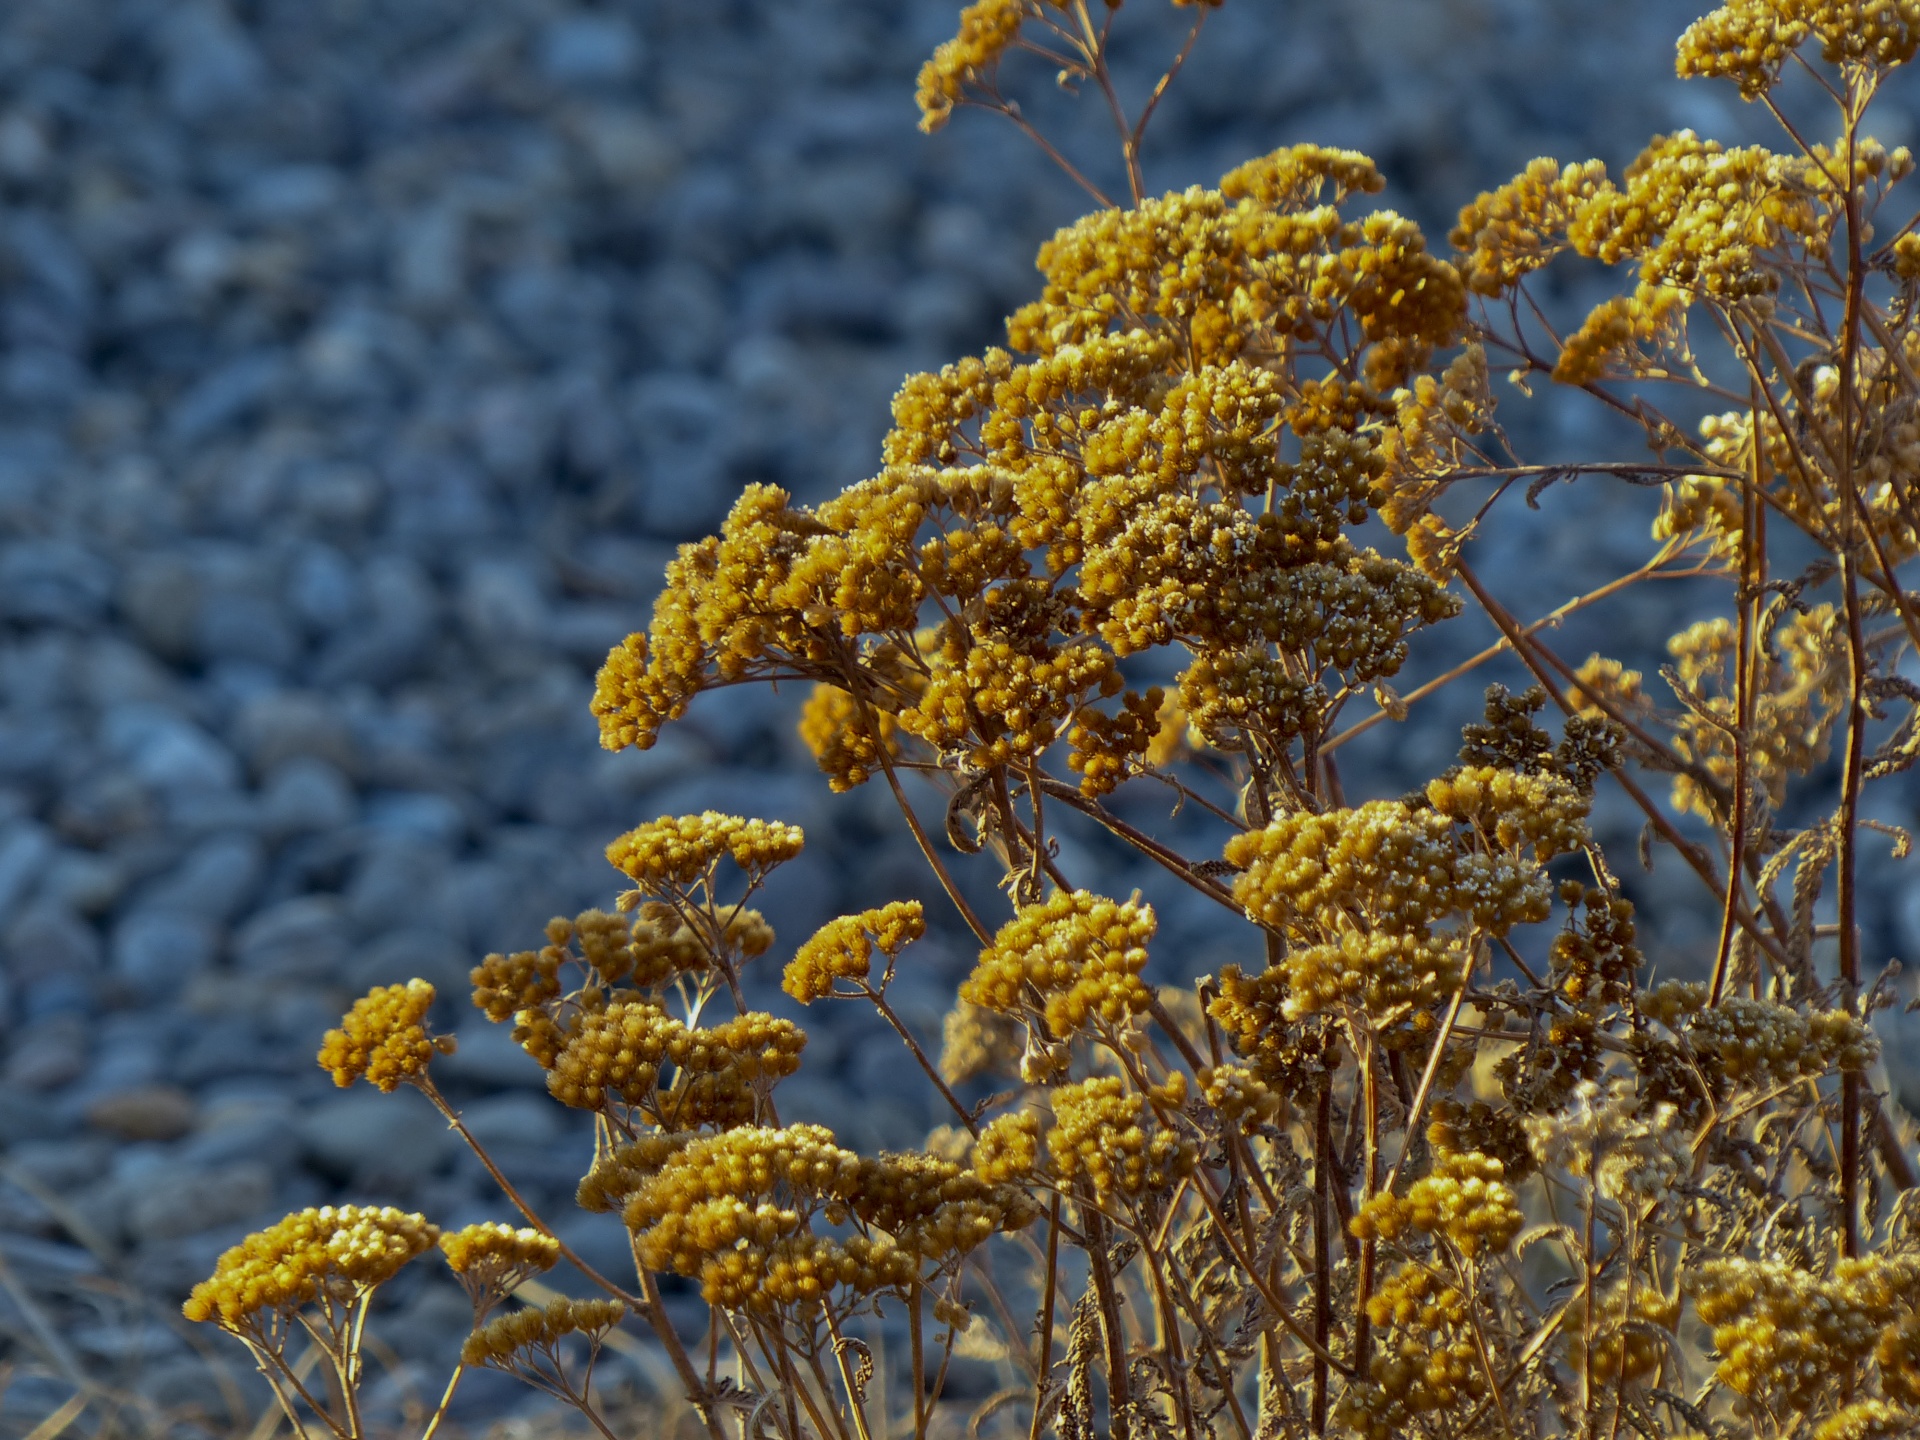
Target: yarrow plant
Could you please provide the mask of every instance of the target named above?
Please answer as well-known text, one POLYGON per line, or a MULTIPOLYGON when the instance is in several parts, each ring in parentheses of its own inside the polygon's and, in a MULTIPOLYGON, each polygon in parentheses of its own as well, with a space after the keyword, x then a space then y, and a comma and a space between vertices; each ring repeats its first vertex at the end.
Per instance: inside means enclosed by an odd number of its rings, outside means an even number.
MULTIPOLYGON (((1100 206, 1041 248, 1039 297, 1009 318, 1007 344, 904 382, 878 474, 811 508, 764 484, 747 488, 717 535, 680 549, 648 628, 611 653, 592 700, 607 748, 647 747, 703 693, 749 682, 808 681, 801 731, 836 792, 880 782, 980 952, 932 1055, 887 995, 930 921, 919 903, 882 895, 793 948, 780 981, 794 1001, 872 1006, 951 1113, 921 1151, 860 1155, 824 1126, 782 1121, 778 1086, 805 1063, 804 1029, 750 1003, 774 932, 748 902, 805 841, 792 825, 716 814, 661 818, 613 841, 618 907, 553 921, 541 948, 481 962, 472 998, 598 1127, 578 1203, 625 1222, 636 1274, 616 1280, 583 1263, 487 1159, 520 1220, 440 1235, 423 1216, 349 1208, 301 1212, 229 1251, 186 1308, 249 1344, 296 1424, 359 1440, 359 1351, 374 1290, 436 1243, 475 1306, 462 1366, 506 1369, 568 1401, 611 1436, 591 1389, 592 1360, 621 1326, 652 1336, 709 1435, 837 1440, 943 1433, 1122 1437, 1869 1437, 1920 1434, 1920 1231, 1910 1126, 1875 1088, 1872 1012, 1891 998, 1860 952, 1863 791, 1920 758, 1920 694, 1901 666, 1920 646, 1911 574, 1920 538, 1920 234, 1893 206, 1913 158, 1870 139, 1867 114, 1888 76, 1920 50, 1920 0, 1731 0, 1681 37, 1680 74, 1726 80, 1780 121, 1781 149, 1659 136, 1624 173, 1546 158, 1464 208, 1444 256, 1403 216, 1367 206, 1384 181, 1365 155, 1299 144, 1173 195, 1145 190, 1141 138, 1186 49, 1131 116, 1107 69, 1119 0, 976 0, 920 77, 925 128, 979 106, 1026 127, 1100 206), (1476 570, 1475 543, 1496 508, 1570 478, 1665 488, 1646 563, 1545 617, 1515 617, 1476 570), (1716 926, 1693 979, 1649 981, 1618 872, 1588 823, 1598 788, 1616 787, 1689 871, 1716 926), (1454 766, 1400 799, 1348 803, 1337 752, 1501 651, 1534 676, 1524 695, 1493 686, 1454 766), (1055 837, 1098 826, 1244 929, 1243 955, 1185 989, 1152 985, 1153 904, 1088 891, 1055 837), (1564 658, 1543 637, 1556 619, 1647 579, 1715 580, 1725 613, 1676 633, 1657 684, 1608 657, 1564 658), (1495 374, 1574 389, 1643 429, 1650 453, 1636 462, 1528 464, 1496 417, 1495 374), (1105 98, 1117 122, 1129 195, 1109 200, 1001 92, 1002 64, 1024 52, 1105 98), (1471 603, 1499 626, 1502 644, 1403 696, 1392 685, 1424 633, 1471 603), (1562 335, 1530 292, 1541 270, 1586 261, 1625 277, 1626 289, 1562 335), (1121 816, 1110 797, 1128 786, 1207 816, 1217 843, 1188 855, 1121 816), (996 1361, 1007 1387, 970 1413, 942 1396, 953 1355, 996 1361), (605 1294, 523 1308, 512 1293, 564 1257, 605 1294), (684 1276, 712 1310, 704 1338, 675 1328, 659 1276, 684 1276), (963 863, 998 868, 1008 913, 980 914, 955 876, 963 863), (1792 77, 1832 106, 1826 131, 1791 123, 1775 92, 1792 77), (905 1384, 875 1384, 872 1341, 890 1327, 908 1346, 905 1384), (326 1393, 308 1388, 288 1347, 301 1334, 329 1367, 326 1393), (945 794, 944 825, 922 819, 907 780, 945 794), (1376 516, 1394 540, 1383 552, 1357 536, 1376 516)), ((432 1079, 431 988, 417 981, 360 1000, 319 1054, 338 1082, 417 1087, 467 1134, 432 1079)))

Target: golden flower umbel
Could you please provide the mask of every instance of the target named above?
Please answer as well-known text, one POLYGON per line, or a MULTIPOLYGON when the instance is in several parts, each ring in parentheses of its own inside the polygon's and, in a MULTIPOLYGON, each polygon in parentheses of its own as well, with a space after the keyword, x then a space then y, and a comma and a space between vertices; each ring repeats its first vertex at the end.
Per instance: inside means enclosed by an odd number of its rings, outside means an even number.
POLYGON ((960 990, 961 1000, 1002 1014, 1023 1015, 1031 1009, 1030 995, 1037 994, 1048 1031, 1056 1038, 1066 1039, 1096 1017, 1114 1026, 1150 1008, 1154 992, 1139 978, 1147 959, 1146 944, 1157 928, 1152 908, 1130 902, 1118 902, 1083 891, 1059 892, 1038 903, 1024 906, 999 931, 960 990))
POLYGON ((390 1092, 400 1084, 424 1073, 433 1054, 452 1050, 452 1037, 430 1037, 423 1022, 435 999, 435 987, 419 978, 402 985, 376 987, 354 1004, 338 1028, 327 1032, 317 1057, 320 1067, 331 1072, 336 1085, 344 1088, 363 1077, 381 1091, 390 1092))
POLYGON ((595 1347, 625 1318, 627 1311, 623 1303, 608 1299, 573 1299, 563 1296, 542 1307, 528 1307, 506 1313, 469 1335, 461 1351, 464 1364, 509 1369, 526 1362, 528 1351, 543 1351, 551 1355, 553 1348, 569 1335, 579 1335, 595 1347))
POLYGON ((1056 1120, 1045 1136, 1051 1170, 1066 1185, 1082 1179, 1102 1203, 1116 1195, 1141 1196, 1169 1187, 1193 1166, 1196 1147, 1182 1135, 1152 1123, 1144 1097, 1128 1093, 1118 1077, 1098 1077, 1053 1089, 1050 1096, 1056 1120))
POLYGON ((885 979, 889 979, 900 951, 926 933, 923 907, 919 901, 904 901, 830 921, 796 951, 784 972, 783 989, 803 1004, 834 994, 836 981, 846 980, 860 990, 869 984, 873 949, 877 946, 887 960, 885 979))
POLYGON ((719 859, 728 858, 755 880, 801 852, 804 841, 800 828, 783 822, 741 818, 708 811, 703 814, 661 818, 619 837, 607 846, 608 861, 627 874, 644 891, 686 890, 709 878, 719 859))
POLYGON ((412 1259, 432 1247, 440 1231, 421 1216, 393 1208, 345 1206, 301 1210, 250 1236, 221 1256, 212 1276, 194 1287, 182 1310, 190 1321, 215 1321, 227 1330, 241 1327, 262 1311, 286 1312, 308 1304, 346 1302, 384 1283, 412 1259))
POLYGON ((528 1278, 551 1269, 561 1256, 559 1242, 549 1235, 528 1227, 517 1228, 497 1222, 482 1222, 439 1235, 438 1243, 447 1263, 474 1304, 477 1314, 483 1314, 528 1278))

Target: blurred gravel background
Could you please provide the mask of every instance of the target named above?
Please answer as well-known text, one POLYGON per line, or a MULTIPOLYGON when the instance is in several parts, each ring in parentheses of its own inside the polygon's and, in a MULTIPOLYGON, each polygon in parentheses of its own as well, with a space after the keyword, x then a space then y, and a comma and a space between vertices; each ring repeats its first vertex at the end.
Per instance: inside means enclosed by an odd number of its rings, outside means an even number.
MULTIPOLYGON (((508 1213, 418 1096, 334 1091, 311 1059, 320 1033, 359 990, 420 974, 440 984, 466 1043, 441 1072, 512 1173, 561 1216, 582 1163, 582 1127, 546 1100, 531 1062, 465 1022, 464 971, 487 949, 531 945, 546 917, 610 898, 605 839, 654 814, 713 806, 803 823, 810 853, 779 876, 765 906, 789 946, 838 909, 927 890, 883 793, 833 799, 791 732, 796 696, 726 691, 645 754, 601 754, 585 703, 604 650, 643 621, 671 547, 712 527, 743 483, 772 480, 814 499, 870 472, 899 378, 995 340, 999 317, 1031 294, 1036 243, 1084 207, 1069 185, 1002 122, 967 112, 932 140, 914 130, 913 74, 954 23, 956 0, 56 0, 0 0, 0 1386, 0 1433, 23 1434, 88 1378, 169 1417, 232 1429, 225 1382, 167 1317, 224 1246, 289 1208, 343 1197, 402 1201, 449 1225, 508 1213)), ((1234 0, 1214 20, 1153 133, 1148 172, 1156 188, 1209 180, 1247 156, 1303 139, 1368 149, 1439 245, 1456 206, 1540 153, 1626 162, 1651 132, 1687 125, 1730 136, 1753 122, 1728 92, 1671 81, 1670 42, 1696 9, 1684 0, 1623 0, 1599 9, 1528 0, 1234 0)), ((1491 545, 1483 568, 1522 613, 1538 613, 1641 553, 1647 501, 1583 484, 1491 545)), ((785 1107, 867 1146, 913 1143, 937 1116, 894 1080, 903 1058, 851 1012, 826 1013, 785 1107)), ((409 1277, 384 1395, 431 1385, 465 1306, 448 1285, 409 1277)), ((1349 783, 1390 794, 1446 763, 1462 706, 1355 747, 1349 783)), ((933 939, 901 982, 905 1011, 931 1037, 967 947, 933 939)), ((1217 964, 1220 927, 1173 895, 1163 922, 1169 976, 1217 964)), ((1111 179, 1101 118, 1028 78, 1035 112, 1111 179)), ((1546 404, 1523 428, 1550 454, 1616 443, 1582 409, 1546 404)), ((1615 650, 1656 643, 1674 627, 1672 594, 1610 611, 1600 632, 1615 650)), ((1177 44, 1179 17, 1158 0, 1138 0, 1127 63, 1144 76, 1177 44)), ((1119 893, 1150 879, 1089 841, 1068 856, 1075 873, 1119 893)), ((503 1415, 523 1393, 476 1376, 462 1395, 468 1421, 503 1415)), ((1875 944, 1910 945, 1891 881, 1874 893, 1875 944)), ((1488 643, 1490 627, 1467 617, 1433 650, 1433 667, 1488 643)), ((619 1254, 619 1230, 575 1219, 566 1233, 590 1255, 619 1254)), ((1703 942, 1677 913, 1656 937, 1676 965, 1703 942)), ((222 1341, 249 1416, 263 1397, 222 1341)), ((1630 846, 1638 825, 1608 809, 1609 838, 1630 846)), ((1632 882, 1657 903, 1673 865, 1632 882)), ((96 1390, 80 1429, 111 1408, 96 1390)))

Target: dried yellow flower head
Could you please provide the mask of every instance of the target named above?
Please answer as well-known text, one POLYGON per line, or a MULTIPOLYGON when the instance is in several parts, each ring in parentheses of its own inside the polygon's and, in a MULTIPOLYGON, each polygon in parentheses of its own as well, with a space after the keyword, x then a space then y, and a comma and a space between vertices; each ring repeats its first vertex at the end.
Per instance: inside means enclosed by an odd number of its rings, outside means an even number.
POLYGON ((1561 165, 1545 157, 1533 160, 1519 176, 1463 208, 1450 240, 1465 255, 1464 274, 1469 289, 1484 296, 1500 296, 1569 247, 1567 232, 1581 206, 1607 187, 1605 166, 1599 160, 1561 165))
POLYGON ((943 1042, 939 1068, 944 1079, 954 1085, 987 1074, 1010 1075, 1017 1074, 1024 1046, 1024 1033, 1015 1019, 961 999, 956 1002, 943 1019, 943 1042))
POLYGON ((645 633, 635 632, 611 652, 598 673, 590 711, 598 720, 602 747, 615 752, 630 747, 646 749, 654 745, 660 723, 683 713, 684 703, 665 714, 653 710, 651 693, 646 683, 648 641, 645 633))
POLYGON ((1157 927, 1152 908, 1132 902, 1118 902, 1083 891, 1058 892, 1041 902, 1021 907, 1014 918, 1001 927, 960 990, 961 1000, 1006 1015, 1030 1014, 1035 993, 1048 1030, 1055 1038, 1066 1039, 1096 1016, 1114 1026, 1149 1009, 1154 992, 1140 977, 1148 958, 1145 946, 1157 927))
POLYGON ((1020 1184, 1028 1182, 1041 1172, 1040 1136, 1041 1118, 1036 1112, 1024 1110, 999 1116, 982 1127, 973 1147, 972 1162, 975 1172, 989 1184, 1020 1184))
POLYGON ((882 768, 882 749, 889 759, 899 759, 898 721, 891 713, 876 711, 878 739, 857 701, 842 688, 824 683, 816 684, 802 712, 798 730, 835 793, 843 793, 861 785, 882 768))
POLYGON ((1810 37, 1818 37, 1824 59, 1833 64, 1885 69, 1910 62, 1920 44, 1920 5, 1913 0, 1732 0, 1690 26, 1678 44, 1677 73, 1684 78, 1717 77, 1734 79, 1748 101, 1760 97, 1776 84, 1787 57, 1810 37))
POLYGON ((1052 1172, 1066 1185, 1083 1180, 1102 1203, 1116 1195, 1140 1196, 1168 1188, 1191 1169, 1198 1151, 1192 1142, 1175 1131, 1154 1126, 1143 1096, 1127 1093, 1119 1077, 1099 1077, 1055 1088, 1049 1096, 1056 1118, 1045 1139, 1052 1172))
POLYGON ((261 1311, 286 1312, 314 1303, 329 1304, 349 1301, 384 1283, 410 1261, 433 1245, 440 1231, 420 1216, 395 1209, 349 1206, 299 1210, 222 1254, 211 1278, 196 1285, 182 1308, 187 1319, 215 1322, 226 1330, 242 1327, 261 1311))
POLYGON ((1883 1254, 1839 1260, 1826 1278, 1785 1261, 1737 1259, 1709 1260, 1693 1278, 1698 1315, 1713 1328, 1713 1343, 1722 1358, 1715 1374, 1736 1393, 1780 1410, 1805 1412, 1838 1377, 1849 1374, 1874 1351, 1885 1329, 1912 1309, 1914 1286, 1920 1282, 1920 1257, 1883 1254))
MULTIPOLYGON (((1035 0, 976 0, 962 10, 958 34, 940 45, 919 72, 917 102, 921 112, 920 129, 931 134, 944 126, 969 86, 989 83, 1001 57, 1016 41, 1022 22, 1042 12, 1035 0)), ((1047 0, 1055 9, 1064 9, 1063 0, 1047 0)))
POLYGON ((451 1037, 429 1037, 423 1022, 436 997, 435 986, 416 978, 403 985, 376 987, 352 1006, 339 1028, 327 1031, 317 1057, 320 1067, 331 1072, 336 1085, 344 1088, 363 1077, 383 1092, 392 1092, 398 1085, 424 1072, 434 1052, 448 1053, 454 1045, 451 1037))
POLYGON ((1497 1159, 1472 1152, 1446 1153, 1438 1159, 1431 1174, 1414 1182, 1404 1197, 1388 1194, 1377 1195, 1355 1217, 1351 1227, 1356 1237, 1393 1239, 1407 1228, 1446 1236, 1467 1255, 1504 1250, 1525 1223, 1512 1189, 1504 1183, 1504 1166, 1497 1159))
POLYGON ((1882 1400, 1859 1400, 1840 1409, 1813 1432, 1813 1440, 1897 1440, 1914 1435, 1920 1428, 1920 1415, 1882 1400))
POLYGON ((595 1348, 628 1314, 623 1303, 609 1299, 574 1299, 562 1297, 543 1307, 528 1307, 502 1315, 468 1336, 462 1350, 462 1360, 467 1365, 511 1369, 530 1351, 551 1352, 566 1336, 579 1335, 595 1348))
POLYGON ((438 1243, 444 1257, 481 1316, 528 1278, 551 1269, 561 1256, 559 1241, 541 1231, 526 1227, 517 1228, 497 1222, 482 1222, 440 1235, 438 1243))
POLYGON ((799 948, 785 969, 782 989, 804 1004, 834 994, 836 981, 847 980, 860 990, 868 986, 874 947, 886 957, 886 978, 890 978, 900 951, 926 933, 923 907, 919 901, 904 901, 830 921, 799 948))
POLYGON ((805 842, 799 827, 777 821, 739 818, 708 810, 699 815, 664 817, 625 834, 607 845, 608 860, 647 892, 686 890, 710 879, 719 860, 729 858, 755 882, 780 864, 799 855, 805 842))

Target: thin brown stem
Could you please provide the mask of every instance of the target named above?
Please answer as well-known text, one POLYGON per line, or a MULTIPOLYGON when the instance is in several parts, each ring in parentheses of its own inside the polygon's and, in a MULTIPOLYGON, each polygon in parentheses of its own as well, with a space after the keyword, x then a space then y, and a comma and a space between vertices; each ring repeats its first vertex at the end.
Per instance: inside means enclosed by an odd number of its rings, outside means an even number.
POLYGON ((1036 1390, 1034 1407, 1029 1429, 1029 1440, 1040 1440, 1045 1396, 1050 1384, 1057 1287, 1061 1197, 1056 1191, 1051 1198, 1050 1204, 1046 1261, 1038 1314, 1039 1334, 1036 1355, 1036 1390))

